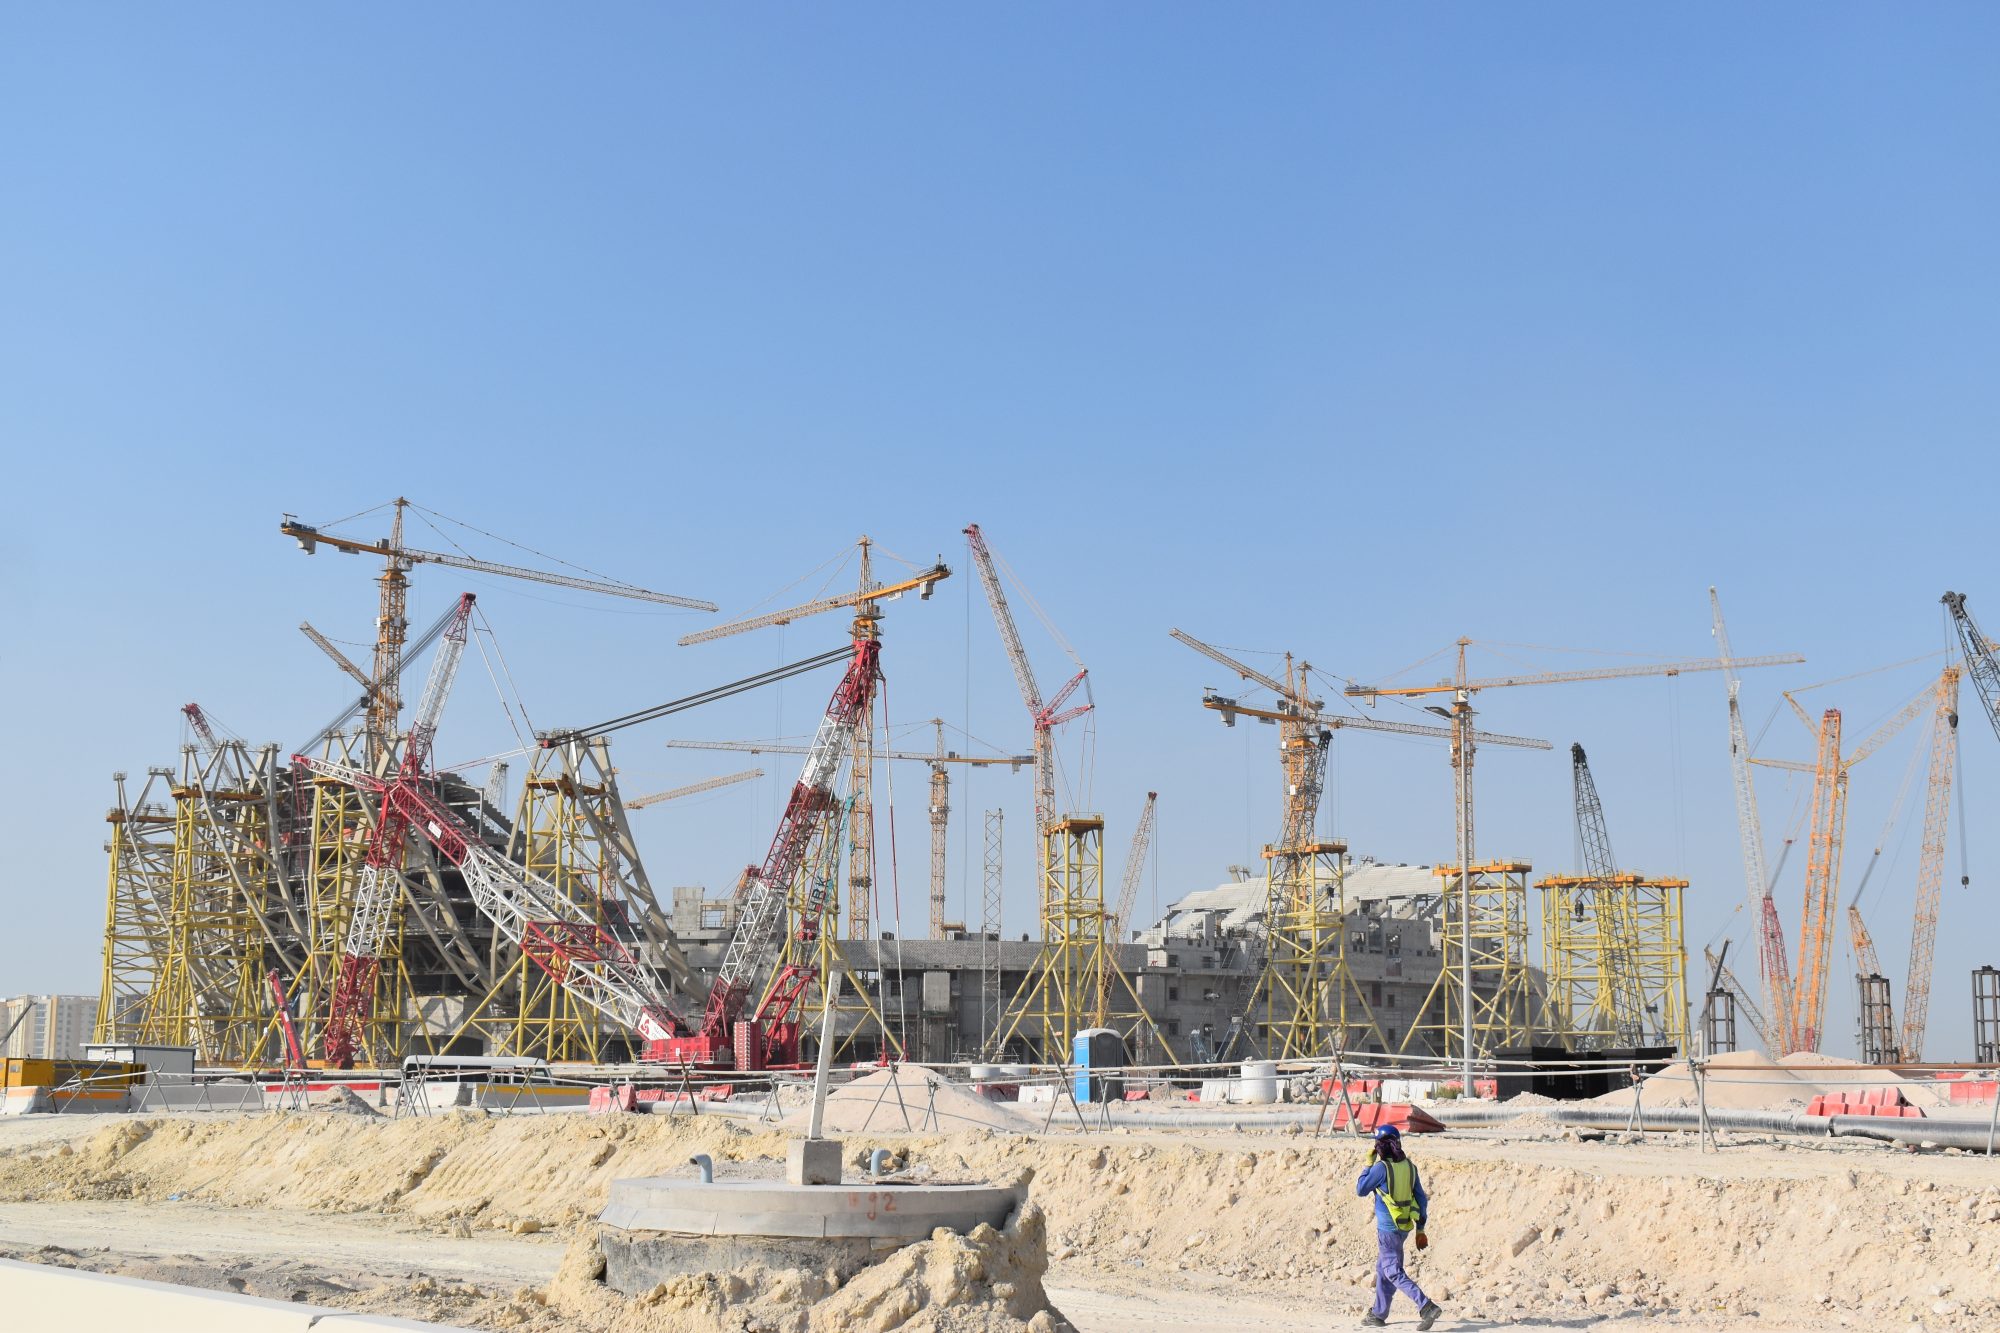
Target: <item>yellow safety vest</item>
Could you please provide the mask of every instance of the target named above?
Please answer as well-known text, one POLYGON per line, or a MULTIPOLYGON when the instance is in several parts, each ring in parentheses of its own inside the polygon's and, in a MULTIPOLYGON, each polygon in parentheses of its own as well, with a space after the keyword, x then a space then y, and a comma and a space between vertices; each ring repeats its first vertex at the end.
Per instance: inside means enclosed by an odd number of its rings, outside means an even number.
POLYGON ((1411 1162, 1406 1160, 1397 1162, 1385 1162, 1385 1187, 1375 1192, 1383 1200, 1392 1223, 1398 1231, 1407 1232, 1414 1230, 1418 1220, 1418 1210, 1414 1193, 1415 1169, 1411 1162))

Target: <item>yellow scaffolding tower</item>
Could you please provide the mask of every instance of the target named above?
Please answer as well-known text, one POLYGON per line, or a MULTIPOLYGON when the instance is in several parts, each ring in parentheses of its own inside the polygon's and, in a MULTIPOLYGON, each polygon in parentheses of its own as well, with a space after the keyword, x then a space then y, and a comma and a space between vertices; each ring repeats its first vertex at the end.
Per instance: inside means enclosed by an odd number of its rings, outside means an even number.
POLYGON ((199 1062, 214 1065, 242 1065, 257 1061, 271 1010, 264 991, 266 930, 263 914, 270 885, 269 777, 275 750, 266 749, 253 770, 241 745, 231 741, 202 752, 193 746, 184 747, 180 781, 174 786, 174 838, 164 936, 164 962, 139 1029, 145 1044, 194 1045, 199 1062))
POLYGON ((102 970, 94 1039, 98 1043, 129 1043, 141 1040, 148 1000, 163 974, 167 949, 165 922, 172 898, 173 836, 176 820, 161 790, 172 780, 172 769, 150 768, 136 800, 128 800, 125 773, 114 774, 116 802, 106 815, 111 834, 105 845, 109 866, 102 970))
POLYGON ((1420 1018, 1404 1035, 1398 1050, 1409 1051, 1414 1040, 1424 1039, 1433 1054, 1458 1056, 1463 1032, 1462 968, 1469 966, 1471 987, 1471 1032, 1474 1058, 1490 1058, 1502 1050, 1523 1048, 1532 1042, 1534 1000, 1527 958, 1527 878, 1533 868, 1525 861, 1503 861, 1471 865, 1468 883, 1461 885, 1458 866, 1436 866, 1433 872, 1441 879, 1442 969, 1419 1010, 1420 1018), (1463 906, 1469 896, 1469 920, 1463 906))
POLYGON ((1682 905, 1686 880, 1655 880, 1625 872, 1608 879, 1583 876, 1548 876, 1535 886, 1542 892, 1542 955, 1548 1002, 1548 1026, 1585 1050, 1621 1045, 1621 1034, 1640 1033, 1645 1044, 1686 1047, 1688 1035, 1682 905), (1613 973, 1613 955, 1628 950, 1637 984, 1636 997, 1623 1001, 1613 973), (1620 1013, 1621 1004, 1639 1003, 1638 1014, 1620 1013))
POLYGON ((1114 964, 1107 948, 1103 874, 1103 818, 1095 814, 1073 814, 1051 820, 1042 837, 1040 905, 1042 948, 989 1049, 997 1054, 1018 1035, 1028 1043, 1031 1058, 1047 1063, 1069 1063, 1074 1034, 1093 1025, 1119 1029, 1125 1036, 1128 1050, 1137 1054, 1145 1037, 1167 1049, 1130 978, 1114 964), (1131 1007, 1108 1012, 1102 998, 1112 991, 1113 973, 1131 1007))
POLYGON ((1340 1049, 1356 1049, 1371 1035, 1379 1043, 1382 1038, 1373 1013, 1347 965, 1344 892, 1346 844, 1314 842, 1290 850, 1267 847, 1266 964, 1246 1011, 1254 1011, 1260 997, 1264 1005, 1263 1046, 1268 1057, 1283 1060, 1319 1058, 1340 1049))

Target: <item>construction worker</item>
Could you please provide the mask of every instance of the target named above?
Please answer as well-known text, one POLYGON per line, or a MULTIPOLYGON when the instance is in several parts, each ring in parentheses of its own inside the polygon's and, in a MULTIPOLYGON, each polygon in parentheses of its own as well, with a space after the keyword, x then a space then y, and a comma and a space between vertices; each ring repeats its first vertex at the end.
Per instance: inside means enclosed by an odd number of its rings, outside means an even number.
POLYGON ((1443 1310, 1427 1297, 1403 1268, 1407 1235, 1414 1232, 1418 1249, 1427 1247, 1428 1199, 1414 1163, 1404 1153, 1399 1130, 1385 1123, 1375 1130, 1368 1164, 1357 1180, 1357 1197, 1373 1196, 1378 1240, 1378 1258, 1373 1309, 1361 1321, 1365 1327, 1384 1327, 1394 1293, 1400 1291, 1419 1308, 1418 1330, 1430 1330, 1443 1310))

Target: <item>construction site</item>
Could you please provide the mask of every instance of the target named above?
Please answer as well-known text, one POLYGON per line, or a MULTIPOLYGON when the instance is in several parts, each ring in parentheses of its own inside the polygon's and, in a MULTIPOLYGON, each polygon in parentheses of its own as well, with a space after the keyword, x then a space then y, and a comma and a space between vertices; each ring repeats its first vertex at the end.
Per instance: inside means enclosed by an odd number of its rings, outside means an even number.
POLYGON ((2000 299, 2000 8, 1971 5, 973 5, 253 6, 13 5, 0 42, 0 441, 1 658, 0 1305, 11 1325, 155 1333, 1314 1333, 1329 1329, 1971 1333, 2000 1327, 2000 901, 1989 893, 2000 764, 2000 583, 1991 549, 2000 299))
POLYGON ((1077 653, 1052 689, 1026 650, 1013 608, 1031 597, 972 523, 962 558, 883 574, 870 538, 851 548, 852 589, 689 632, 682 646, 823 616, 843 623, 847 645, 584 727, 539 732, 477 764, 438 764, 456 674, 483 629, 472 592, 412 634, 408 582, 424 566, 706 609, 698 599, 407 545, 402 498, 372 538, 284 517, 279 533, 300 548, 373 557, 378 635, 364 666, 309 623, 299 627, 357 691, 304 745, 247 744, 188 702, 177 761, 114 776, 106 821, 102 985, 89 1042, 49 1059, 9 1059, 0 1136, 0 1251, 38 1263, 464 1327, 637 1329, 1322 1327, 1314 1308, 1371 1279, 1331 1216, 1356 1141, 1382 1124, 1425 1135, 1435 1198, 1481 1216, 1424 1279, 1457 1317, 1729 1326, 1751 1312, 1804 1327, 1912 1312, 1930 1327, 1974 1327, 2000 1308, 1993 1264, 1974 1258, 1924 1288, 1863 1257, 1886 1225, 1945 1257, 1992 1246, 2000 972, 1972 976, 1975 1052, 1926 1045, 1964 679, 2000 739, 2000 662, 1960 593, 1943 596, 1958 650, 1924 687, 1865 737, 1843 740, 1840 712, 1781 697, 1816 740, 1811 763, 1752 755, 1737 673, 1803 662, 1799 653, 1734 657, 1716 590, 1708 590, 1714 657, 1502 676, 1475 675, 1462 638, 1437 684, 1345 683, 1286 653, 1270 671, 1175 627, 1171 639, 1239 684, 1189 691, 1190 722, 1265 724, 1283 795, 1261 863, 1138 913, 1159 794, 1142 794, 1118 863, 1107 863, 1108 818, 1060 799, 1087 753, 1070 742, 1096 702, 1077 653), (1710 672, 1728 735, 1757 959, 1687 948, 1683 880, 1623 866, 1584 745, 1568 746, 1578 864, 1556 873, 1483 854, 1474 841, 1474 754, 1553 745, 1472 725, 1482 691, 1710 672), (985 1225, 852 1262, 747 1236, 720 1270, 690 1236, 632 1230, 634 1180, 773 1181, 789 1152, 786 1187, 805 1191, 863 1169, 870 1190, 985 1180, 1015 1191, 985 1225), (1016 752, 960 753, 936 718, 929 749, 895 746, 881 708, 890 602, 917 616, 943 581, 974 577, 1027 724, 1016 752), (648 807, 751 782, 755 767, 627 796, 612 752, 650 737, 695 766, 728 755, 799 769, 768 847, 726 887, 654 887, 631 817, 648 807), (1320 804, 1340 731, 1429 739, 1453 783, 1456 855, 1446 864, 1386 864, 1327 836, 1320 804), (1912 953, 1897 997, 1842 871, 1848 771, 1914 725, 1923 778, 1912 953), (878 812, 899 765, 923 774, 930 843, 926 929, 885 930, 878 812), (687 741, 664 720, 821 669, 838 678, 811 737, 687 741), (1865 1235, 1786 1202, 1785 1239, 1691 1226, 1669 1271, 1638 1257, 1655 1214, 1728 1220, 1754 1197, 1785 1202, 1830 1170, 1832 1187, 1886 1197, 1865 1235), (977 766, 1026 776, 1028 809, 981 814, 980 921, 951 919, 953 777, 977 766), (1790 946, 1755 798, 1760 767, 1808 776, 1802 915, 1790 946), (1722 1280, 1715 1247, 1807 1243, 1820 1279, 1722 1280), (1383 698, 1439 699, 1435 725, 1370 714, 1383 698), (1859 1014, 1852 1059, 1825 1020, 1841 985, 1859 1014), (1004 864, 1008 817, 1032 823, 1034 865, 1004 864), (1185 1290, 1189 1315, 1169 1320, 1147 1294, 1157 1281, 1185 1290), (1010 938, 1002 923, 1031 903, 1038 929, 1010 938), (1717 1170, 1746 1202, 1711 1211, 1717 1170))

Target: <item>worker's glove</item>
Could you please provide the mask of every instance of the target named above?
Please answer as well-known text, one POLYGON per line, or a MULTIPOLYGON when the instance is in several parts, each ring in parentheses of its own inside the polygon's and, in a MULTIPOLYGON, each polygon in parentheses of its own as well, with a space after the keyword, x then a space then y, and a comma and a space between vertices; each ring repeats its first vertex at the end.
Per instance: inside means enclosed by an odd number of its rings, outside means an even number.
POLYGON ((1428 1248, 1428 1241, 1426 1233, 1419 1229, 1415 1234, 1415 1245, 1418 1250, 1422 1250, 1428 1248))

